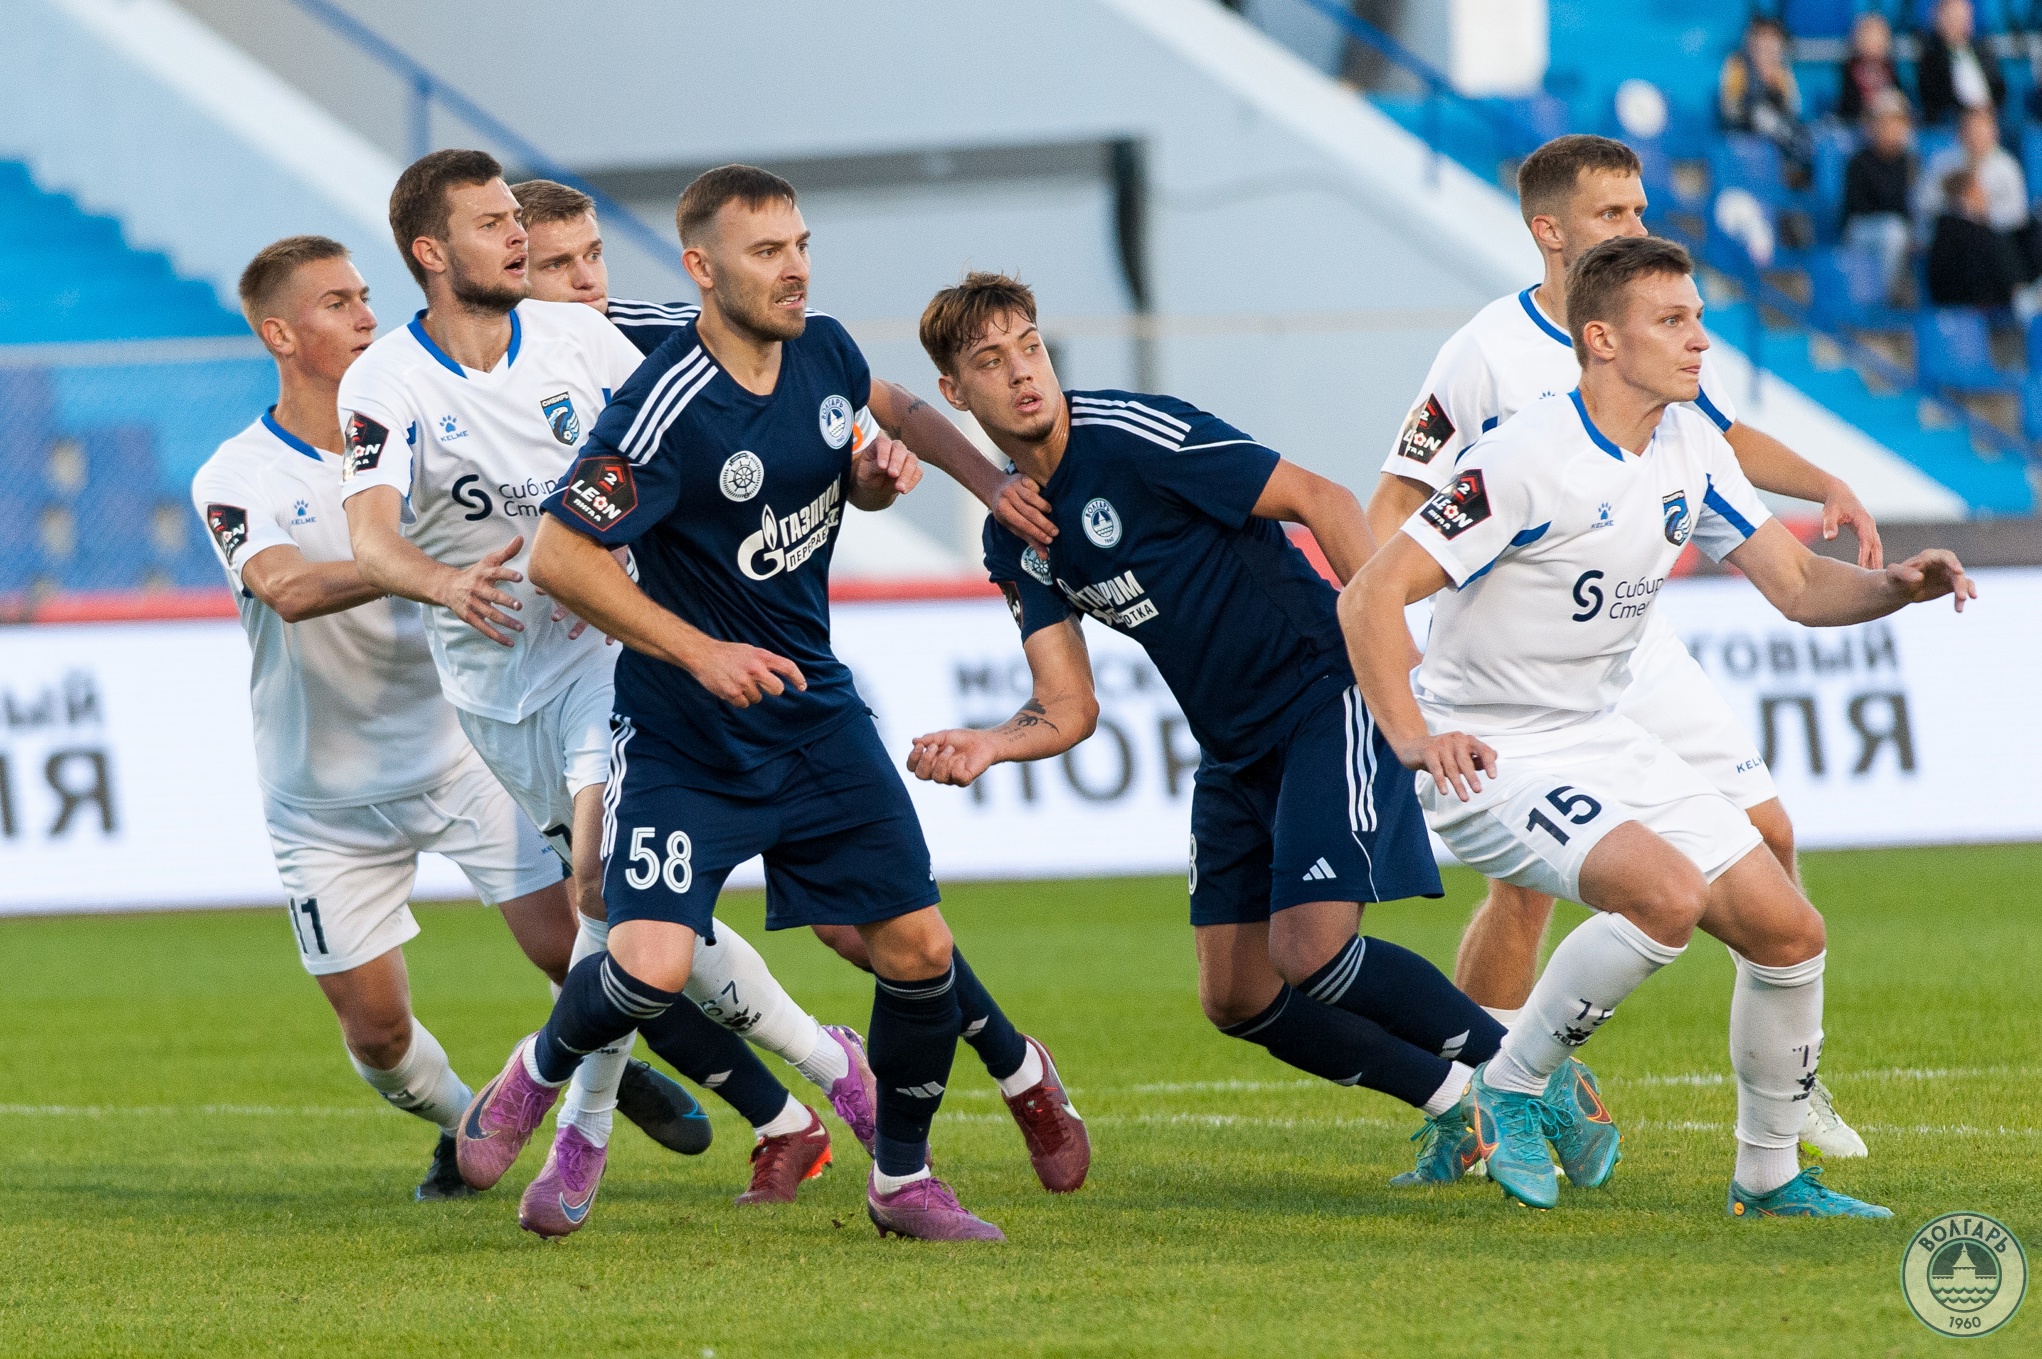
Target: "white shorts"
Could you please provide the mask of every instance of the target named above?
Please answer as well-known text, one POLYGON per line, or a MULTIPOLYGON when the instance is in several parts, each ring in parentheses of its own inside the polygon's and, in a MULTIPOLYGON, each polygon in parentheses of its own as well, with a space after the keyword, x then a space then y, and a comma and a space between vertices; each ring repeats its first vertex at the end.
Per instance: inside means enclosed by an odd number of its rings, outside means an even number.
MULTIPOLYGON (((1498 773, 1466 804, 1423 772, 1415 776, 1416 791, 1428 824, 1462 863, 1486 876, 1566 900, 1580 901, 1579 871, 1588 854, 1611 829, 1636 820, 1671 843, 1712 881, 1762 842, 1756 829, 1741 811, 1661 742, 1622 715, 1609 714, 1559 732, 1481 737, 1498 753, 1498 773)), ((1434 723, 1434 732, 1455 729, 1448 721, 1434 723)))
POLYGON ((359 966, 413 938, 419 930, 408 904, 420 852, 438 852, 456 861, 484 903, 500 905, 562 881, 562 864, 475 753, 468 751, 449 776, 426 792, 377 804, 343 808, 303 807, 269 796, 264 809, 278 870, 289 898, 291 925, 304 967, 315 976, 343 972, 359 966))
POLYGON ((613 690, 611 658, 597 654, 606 664, 590 666, 540 707, 515 723, 459 711, 460 724, 484 762, 564 859, 568 857, 567 839, 573 825, 573 798, 583 789, 608 782, 613 690))
POLYGON ((1631 658, 1632 680, 1614 709, 1655 736, 1742 811, 1778 797, 1774 782, 1748 727, 1742 723, 1670 626, 1655 617, 1631 658))

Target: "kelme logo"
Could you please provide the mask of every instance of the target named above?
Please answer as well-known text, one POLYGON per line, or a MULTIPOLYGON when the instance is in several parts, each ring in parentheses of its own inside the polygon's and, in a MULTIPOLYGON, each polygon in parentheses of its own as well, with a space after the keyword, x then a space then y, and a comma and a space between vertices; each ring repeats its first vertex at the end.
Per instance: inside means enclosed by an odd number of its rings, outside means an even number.
POLYGON ((1910 1237, 1902 1265, 1903 1292, 1910 1307, 1924 1324, 1941 1335, 1962 1338, 1989 1334, 2011 1319, 2021 1303, 2027 1283, 2027 1267, 2022 1245, 2004 1225, 1987 1216, 1955 1211, 1932 1220, 1910 1237))

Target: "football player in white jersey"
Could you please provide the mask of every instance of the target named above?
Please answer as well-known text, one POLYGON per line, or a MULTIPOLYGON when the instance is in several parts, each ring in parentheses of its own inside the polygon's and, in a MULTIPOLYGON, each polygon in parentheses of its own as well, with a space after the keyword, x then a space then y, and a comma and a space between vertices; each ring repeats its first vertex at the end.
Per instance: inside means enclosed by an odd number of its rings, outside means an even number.
POLYGON ((481 899, 497 907, 527 956, 557 983, 565 975, 576 927, 558 860, 471 749, 440 692, 419 607, 366 583, 352 562, 340 495, 336 393, 341 375, 375 335, 366 286, 339 242, 302 235, 279 241, 256 255, 239 282, 244 313, 275 359, 281 384, 278 404, 224 445, 197 472, 191 494, 229 577, 253 654, 251 697, 266 818, 301 960, 330 1001, 356 1072, 392 1104, 440 1127, 442 1136, 419 1200, 466 1195, 453 1160, 453 1130, 470 1095, 438 1041, 412 1013, 402 944, 419 932, 407 902, 421 850, 447 854, 463 869, 481 899))
POLYGON ((1570 1120, 1543 1095, 1549 1079, 1650 973, 1679 957, 1697 926, 1724 942, 1740 960, 1730 1014, 1730 1049, 1738 1088, 1737 1155, 1727 1202, 1732 1216, 1891 1216, 1888 1211, 1823 1187, 1820 1168, 1799 1169, 1797 1148, 1822 1046, 1823 921, 1738 805, 1620 706, 1659 591, 1687 541, 1737 566, 1788 619, 1816 627, 1860 622, 1951 593, 1959 609, 1975 591, 1953 555, 1935 549, 1880 571, 1814 555, 1768 515, 1718 428, 1694 407, 1707 341, 1687 251, 1659 237, 1607 240, 1578 258, 1565 277, 1572 342, 1584 365, 1578 390, 1537 401, 1461 456, 1453 478, 1388 540, 1342 595, 1341 614, 1361 690, 1400 759, 1413 770, 1428 822, 1461 861, 1498 880, 1586 904, 1596 912, 1559 944, 1497 1055, 1476 1073, 1463 1112, 1491 1178, 1522 1203, 1551 1208, 1558 1200, 1549 1142, 1570 1120), (1435 626, 1422 664, 1406 675, 1405 606, 1438 595, 1435 626))
MULTIPOLYGON (((1523 162, 1518 175, 1521 211, 1546 263, 1543 282, 1491 303, 1442 346, 1386 462, 1367 511, 1377 541, 1387 541, 1427 497, 1452 481, 1458 456, 1478 438, 1536 400, 1573 390, 1581 373, 1567 331, 1563 272, 1582 252, 1611 237, 1643 235, 1646 201, 1637 154, 1618 140, 1571 134, 1546 143, 1523 162)), ((1790 874, 1795 873, 1793 827, 1752 737, 1663 618, 1655 621, 1632 664, 1634 682, 1622 699, 1622 712, 1651 731, 1742 807, 1790 874)), ((1553 902, 1546 895, 1495 881, 1461 940, 1454 981, 1506 1025, 1512 1022, 1532 987, 1553 902)), ((1810 464, 1777 440, 1739 421, 1729 392, 1705 357, 1693 406, 1723 431, 1749 481, 1764 490, 1821 504, 1824 537, 1833 538, 1847 524, 1858 537, 1860 566, 1877 567, 1883 559, 1875 522, 1845 482, 1810 464)), ((1805 1142, 1829 1157, 1864 1156, 1866 1144, 1836 1113, 1826 1087, 1818 1087, 1809 1103, 1805 1142)), ((1448 1128, 1427 1129, 1418 1169, 1401 1179, 1406 1183, 1451 1180, 1466 1167, 1465 1148, 1448 1128)))

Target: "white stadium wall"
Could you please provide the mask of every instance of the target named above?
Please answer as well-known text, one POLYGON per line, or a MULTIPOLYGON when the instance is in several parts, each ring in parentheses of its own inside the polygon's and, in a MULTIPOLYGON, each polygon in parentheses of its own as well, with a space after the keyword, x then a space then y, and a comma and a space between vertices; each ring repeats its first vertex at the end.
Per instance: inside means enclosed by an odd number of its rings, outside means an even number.
MULTIPOLYGON (((237 623, 217 622, 53 626, 0 631, 0 914, 282 903, 262 824, 247 709, 247 649, 237 623)), ((1762 742, 1804 848, 2042 839, 2042 800, 2022 793, 2042 759, 2042 727, 2008 718, 2032 708, 2033 677, 2042 667, 2042 568, 1983 571, 1979 600, 1960 617, 1943 602, 1851 629, 1810 630, 1783 622, 1742 579, 1678 580, 1666 587, 1660 605, 1762 742)), ((1178 709, 1138 646, 1115 633, 1088 627, 1103 709, 1099 734, 1063 758, 991 770, 976 791, 910 783, 942 878, 955 880, 1178 872, 1185 866, 1190 788, 1198 753, 1178 709)), ((896 754, 927 730, 1004 719, 1028 694, 1026 669, 1005 604, 997 599, 836 606, 838 645, 896 754)), ((421 899, 468 897, 466 883, 448 862, 427 855, 416 894, 421 899)), ((760 882, 756 861, 733 881, 760 882)))

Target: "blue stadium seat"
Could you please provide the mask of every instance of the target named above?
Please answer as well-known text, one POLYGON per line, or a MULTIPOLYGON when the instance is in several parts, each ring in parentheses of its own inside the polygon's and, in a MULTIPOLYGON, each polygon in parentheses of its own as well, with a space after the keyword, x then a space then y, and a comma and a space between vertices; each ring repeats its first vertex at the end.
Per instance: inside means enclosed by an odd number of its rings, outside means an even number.
POLYGON ((1819 329, 1908 329, 1912 322, 1911 314, 1892 307, 1887 297, 1878 256, 1867 248, 1838 246, 1812 252, 1806 264, 1811 286, 1810 318, 1819 329))
POLYGON ((1847 128, 1824 124, 1813 131, 1813 174, 1812 191, 1815 202, 1813 214, 1819 240, 1832 241, 1840 233, 1846 170, 1849 160, 1857 148, 1857 137, 1847 128))
POLYGON ((1924 308, 1916 314, 1915 329, 1918 376, 1924 386, 1968 393, 2020 391, 2021 377, 2001 370, 1992 361, 1989 333, 1985 313, 1977 308, 1924 308))
POLYGON ((1835 38, 1848 36, 1859 6, 1852 0, 1784 0, 1779 16, 1790 35, 1799 38, 1835 38))
POLYGON ((1743 188, 1770 207, 1776 208, 1787 200, 1788 192, 1784 180, 1779 150, 1771 141, 1749 134, 1727 133, 1711 147, 1708 158, 1713 189, 1718 192, 1726 188, 1743 188))
MULTIPOLYGON (((1976 31, 1982 35, 2015 30, 2019 15, 2007 0, 1971 0, 1976 31)), ((1892 16, 1896 30, 1904 31, 1910 28, 1922 33, 1932 31, 1935 12, 1941 0, 1902 0, 1899 14, 1892 16)))

